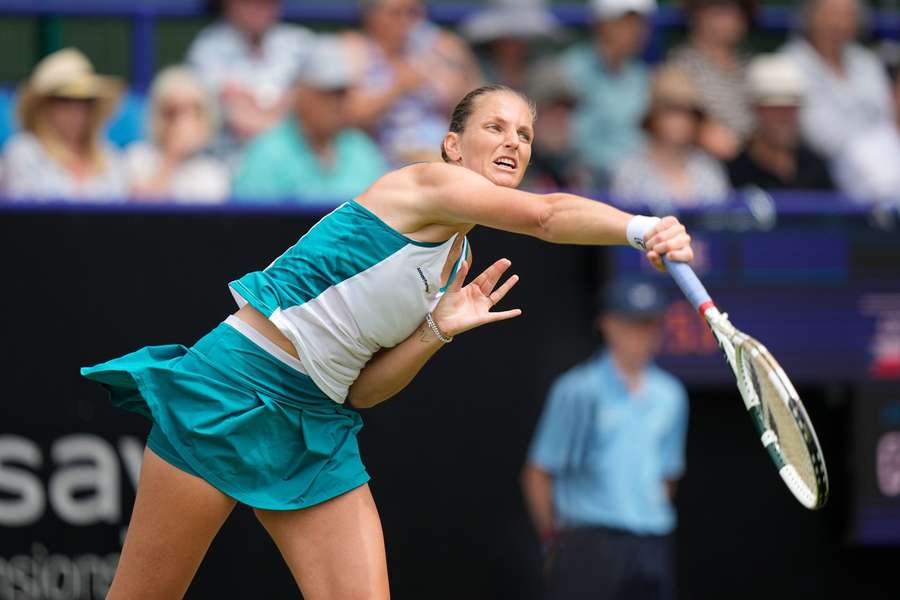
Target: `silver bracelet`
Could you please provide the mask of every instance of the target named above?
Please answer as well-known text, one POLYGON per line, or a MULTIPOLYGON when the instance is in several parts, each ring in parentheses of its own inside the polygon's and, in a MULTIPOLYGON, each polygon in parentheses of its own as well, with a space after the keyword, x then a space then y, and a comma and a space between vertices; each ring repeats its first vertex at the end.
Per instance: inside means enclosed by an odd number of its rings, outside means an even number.
POLYGON ((448 336, 441 331, 434 319, 431 312, 426 314, 426 322, 433 333, 441 342, 445 343, 449 343, 453 340, 453 336, 448 336))

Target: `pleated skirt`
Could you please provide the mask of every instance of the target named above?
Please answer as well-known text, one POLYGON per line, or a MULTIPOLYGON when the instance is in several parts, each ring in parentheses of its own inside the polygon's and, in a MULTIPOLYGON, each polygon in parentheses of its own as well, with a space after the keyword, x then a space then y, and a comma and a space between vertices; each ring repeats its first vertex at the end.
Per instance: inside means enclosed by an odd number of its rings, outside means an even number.
POLYGON ((304 374, 276 358, 225 321, 191 347, 179 345, 151 346, 101 364, 80 369, 83 376, 106 387, 115 405, 148 417, 154 422, 148 442, 149 448, 169 463, 204 480, 236 500, 256 508, 275 510, 299 509, 321 503, 366 483, 370 479, 360 458, 357 435, 363 424, 359 414, 331 400, 304 374))

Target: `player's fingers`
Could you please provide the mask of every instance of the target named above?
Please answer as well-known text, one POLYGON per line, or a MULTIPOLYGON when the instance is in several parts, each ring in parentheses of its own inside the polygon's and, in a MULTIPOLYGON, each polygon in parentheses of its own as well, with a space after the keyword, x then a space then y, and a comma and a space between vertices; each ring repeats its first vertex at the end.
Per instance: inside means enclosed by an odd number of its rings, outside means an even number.
POLYGON ((682 233, 672 238, 660 241, 648 247, 660 255, 690 247, 690 238, 686 233, 682 232, 682 233))
POLYGON ((666 270, 662 261, 661 255, 656 252, 652 250, 648 251, 646 255, 650 263, 657 269, 661 271, 666 270))
POLYGON ((668 253, 667 255, 670 260, 680 262, 691 262, 693 259, 693 253, 690 247, 686 247, 678 250, 674 250, 668 253))
POLYGON ((657 224, 645 233, 644 238, 645 243, 649 242, 658 232, 668 228, 675 222, 677 222, 676 218, 672 216, 666 216, 661 219, 657 224))
POLYGON ((481 290, 484 295, 488 296, 492 291, 501 277, 511 265, 511 261, 504 258, 498 260, 489 267, 483 272, 473 281, 481 290))
POLYGON ((673 216, 666 216, 661 218, 661 219, 648 233, 649 236, 652 236, 661 231, 663 231, 679 223, 678 219, 673 216))
POLYGON ((495 305, 501 301, 505 296, 516 284, 519 280, 519 276, 514 274, 507 279, 498 289, 491 293, 489 297, 493 305, 495 305))
POLYGON ((523 313, 521 309, 513 309, 511 310, 495 312, 488 313, 489 317, 487 321, 488 323, 511 319, 519 316, 523 313))
POLYGON ((469 264, 467 260, 462 260, 459 266, 452 285, 446 290, 449 292, 454 292, 459 291, 462 287, 469 270, 469 264))
POLYGON ((652 248, 658 244, 677 237, 683 234, 687 235, 687 231, 682 224, 677 221, 674 223, 663 229, 658 230, 645 242, 648 248, 652 248))

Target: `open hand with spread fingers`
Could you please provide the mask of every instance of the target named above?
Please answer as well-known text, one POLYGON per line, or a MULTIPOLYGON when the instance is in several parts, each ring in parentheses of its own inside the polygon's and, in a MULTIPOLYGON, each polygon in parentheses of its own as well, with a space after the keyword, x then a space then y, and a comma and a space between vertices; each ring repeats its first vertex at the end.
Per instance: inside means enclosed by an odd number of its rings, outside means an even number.
POLYGON ((512 275, 497 288, 498 281, 512 264, 508 259, 500 259, 494 263, 471 282, 462 286, 469 269, 468 261, 463 261, 460 265, 459 270, 453 283, 446 291, 432 314, 435 321, 442 332, 450 337, 485 324, 517 317, 523 313, 520 309, 492 312, 492 308, 503 299, 510 289, 515 286, 519 279, 517 275, 512 275))

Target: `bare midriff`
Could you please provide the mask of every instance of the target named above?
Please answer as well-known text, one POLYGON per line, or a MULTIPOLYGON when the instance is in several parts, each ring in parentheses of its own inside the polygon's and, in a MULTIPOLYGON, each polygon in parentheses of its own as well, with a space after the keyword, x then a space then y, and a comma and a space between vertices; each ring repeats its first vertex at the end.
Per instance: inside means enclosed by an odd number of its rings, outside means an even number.
POLYGON ((295 358, 300 358, 294 346, 288 339, 273 323, 260 312, 248 304, 234 313, 235 316, 245 322, 280 348, 295 358))

